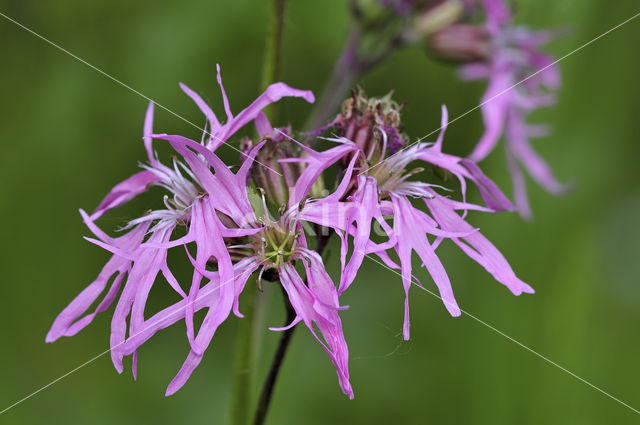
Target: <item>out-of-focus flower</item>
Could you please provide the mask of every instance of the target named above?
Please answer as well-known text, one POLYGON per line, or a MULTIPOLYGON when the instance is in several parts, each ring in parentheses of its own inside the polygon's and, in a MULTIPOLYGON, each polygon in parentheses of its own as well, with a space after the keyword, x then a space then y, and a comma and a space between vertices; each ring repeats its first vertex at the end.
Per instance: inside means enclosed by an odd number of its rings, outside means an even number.
POLYGON ((406 15, 410 13, 416 4, 416 0, 380 0, 380 4, 384 7, 389 9, 393 11, 399 15, 406 15))
POLYGON ((355 16, 363 28, 380 30, 378 24, 383 23, 389 23, 401 33, 400 39, 404 42, 415 43, 423 42, 433 33, 462 19, 474 0, 353 0, 352 4, 355 16))
POLYGON ((530 146, 530 139, 547 135, 546 127, 526 124, 527 116, 536 109, 553 104, 555 100, 554 91, 560 86, 560 77, 552 57, 542 52, 539 48, 553 39, 548 31, 532 31, 526 28, 511 26, 511 14, 503 0, 482 0, 486 13, 486 30, 490 37, 489 44, 484 40, 485 36, 474 37, 468 46, 482 46, 482 51, 488 47, 486 56, 483 60, 466 65, 461 70, 461 77, 466 80, 488 79, 488 86, 481 100, 481 107, 485 129, 484 133, 470 156, 475 162, 484 159, 495 147, 500 138, 505 135, 505 148, 514 188, 514 195, 518 211, 524 218, 531 215, 522 168, 526 170, 537 183, 553 194, 563 194, 568 188, 558 182, 547 163, 530 146))
MULTIPOLYGON (((332 139, 341 145, 325 152, 310 152, 309 167, 324 169, 343 158, 332 156, 328 153, 339 150, 344 155, 352 155, 345 174, 337 190, 326 198, 308 201, 302 212, 302 219, 335 229, 342 239, 342 274, 338 294, 342 293, 352 284, 366 254, 374 253, 390 267, 401 270, 405 296, 405 314, 403 332, 405 339, 409 339, 409 305, 408 296, 413 277, 411 259, 412 251, 416 251, 436 284, 446 308, 454 317, 460 314, 446 271, 435 252, 442 240, 450 239, 470 257, 481 265, 515 295, 533 292, 532 288, 517 277, 501 253, 476 229, 465 221, 466 210, 477 210, 491 212, 514 209, 510 202, 490 179, 486 177, 473 161, 442 153, 441 149, 447 122, 446 110, 443 106, 442 130, 436 142, 412 145, 393 154, 389 154, 389 131, 379 124, 373 130, 380 133, 383 156, 370 156, 371 149, 364 151, 363 146, 345 138, 332 139), (455 176, 460 184, 463 199, 456 201, 440 193, 444 188, 429 182, 409 179, 424 170, 407 168, 413 161, 420 161, 434 168, 436 173, 455 176), (466 199, 467 180, 477 187, 486 206, 471 204, 466 199), (371 233, 372 226, 376 221, 389 238, 377 244, 371 233), (426 204, 430 215, 415 207, 413 201, 426 204), (388 255, 394 251, 400 261, 399 265, 388 255), (462 217, 455 210, 463 210, 462 217), (392 221, 391 225, 386 222, 389 217, 392 221), (376 158, 373 163, 367 158, 376 158), (353 243, 350 250, 349 239, 353 243), (431 242, 428 236, 435 238, 431 242)), ((342 125, 339 135, 349 126, 342 125)))
POLYGON ((428 6, 422 6, 417 12, 411 21, 407 33, 407 39, 418 41, 427 40, 432 34, 457 22, 461 19, 465 11, 465 2, 462 0, 445 0, 441 1, 431 1, 428 6))
POLYGON ((246 280, 249 275, 236 276, 237 266, 233 264, 224 239, 247 237, 262 230, 246 225, 254 214, 246 195, 247 176, 258 147, 248 153, 240 170, 235 174, 212 152, 248 122, 262 119, 262 108, 286 96, 301 97, 310 102, 315 101, 312 92, 294 89, 282 83, 273 84, 248 107, 235 116, 231 112, 218 70, 218 81, 220 85, 227 119, 222 125, 208 105, 193 91, 181 84, 182 89, 192 98, 208 119, 210 136, 197 144, 196 153, 187 149, 178 141, 171 141, 172 145, 182 156, 182 160, 174 159, 172 168, 162 164, 152 148, 153 103, 148 106, 144 127, 144 141, 149 163, 142 166, 143 170, 114 187, 90 216, 81 210, 84 221, 97 238, 91 241, 113 253, 113 257, 109 260, 96 279, 69 304, 55 320, 46 337, 46 342, 52 342, 63 336, 73 335, 89 324, 97 314, 105 310, 115 301, 123 281, 124 285, 112 318, 110 344, 113 363, 120 373, 123 369, 123 356, 133 354, 133 374, 137 374, 137 355, 135 350, 127 351, 131 344, 125 342, 145 334, 150 321, 158 327, 164 327, 178 319, 186 317, 187 334, 192 350, 187 362, 192 368, 196 365, 218 326, 229 315, 236 296, 235 286, 246 280), (95 220, 110 210, 122 205, 146 190, 151 186, 160 186, 170 193, 164 197, 165 208, 152 211, 130 222, 125 228, 129 232, 118 238, 111 238, 95 224, 95 220), (167 282, 185 300, 183 312, 159 313, 145 321, 144 312, 148 295, 159 273, 163 275, 167 282), (189 294, 185 293, 167 266, 167 253, 170 246, 196 244, 197 254, 194 261, 195 270, 189 294), (215 258, 220 285, 202 299, 195 300, 203 277, 198 271, 215 258), (198 302, 200 307, 209 309, 196 336, 193 324, 193 312, 198 302), (111 285, 93 313, 84 314, 104 291, 112 277, 111 285), (186 228, 186 235, 174 241, 170 238, 181 228, 186 228), (244 226, 228 228, 230 224, 244 226), (211 166, 215 173, 208 171, 211 166))
POLYGON ((458 62, 473 62, 482 61, 490 57, 491 49, 491 36, 485 27, 476 25, 464 24, 455 24, 446 27, 436 32, 429 37, 428 44, 431 52, 440 59, 458 62))
POLYGON ((454 24, 463 18, 468 10, 472 8, 470 3, 474 0, 378 0, 385 10, 390 11, 398 17, 402 19, 405 27, 403 33, 404 40, 408 42, 425 42, 431 35, 440 30, 454 24))

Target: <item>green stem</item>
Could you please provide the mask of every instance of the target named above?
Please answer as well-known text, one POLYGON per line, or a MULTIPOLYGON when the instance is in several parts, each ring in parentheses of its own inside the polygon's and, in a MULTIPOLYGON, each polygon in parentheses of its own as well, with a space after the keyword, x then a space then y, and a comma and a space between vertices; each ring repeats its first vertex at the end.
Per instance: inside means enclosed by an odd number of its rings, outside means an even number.
MULTIPOLYGON (((277 380, 292 337, 296 327, 296 325, 282 332, 268 373, 263 385, 258 402, 254 419, 253 425, 264 425, 277 380)), ((281 285, 285 305, 286 313, 285 326, 289 325, 296 317, 295 311, 291 305, 287 294, 281 285)), ((322 256, 330 237, 318 233, 316 252, 322 256)))
POLYGON ((358 61, 358 51, 360 47, 362 32, 358 25, 353 25, 349 32, 348 38, 339 57, 336 62, 332 72, 312 113, 308 119, 305 126, 305 130, 310 131, 314 131, 327 123, 330 119, 338 110, 344 99, 345 95, 354 85, 361 73, 360 67, 358 61))
POLYGON ((257 295, 258 291, 255 288, 251 287, 242 294, 242 300, 244 319, 239 321, 235 351, 231 404, 231 425, 247 425, 249 420, 249 410, 247 407, 251 405, 251 390, 253 382, 255 329, 257 316, 256 311, 257 295))
POLYGON ((359 21, 359 13, 356 7, 352 6, 352 11, 355 21, 352 25, 342 51, 312 113, 308 119, 304 128, 308 131, 314 131, 326 124, 335 116, 346 96, 364 74, 387 59, 404 42, 401 32, 390 36, 386 36, 385 22, 381 23, 374 28, 363 27, 359 21), (366 51, 367 44, 377 47, 372 51, 366 51), (375 42, 371 42, 371 37, 375 37, 379 31, 380 35, 375 42), (364 39, 369 38, 368 44, 364 39))
MULTIPOLYGON (((264 382, 255 413, 253 425, 263 425, 265 421, 267 412, 272 398, 274 388, 283 362, 292 337, 296 327, 295 326, 287 330, 283 331, 279 340, 278 345, 267 376, 264 382)), ((285 326, 290 324, 295 319, 296 314, 289 301, 287 294, 281 286, 283 294, 286 312, 285 326)))
MULTIPOLYGON (((284 30, 285 4, 287 0, 272 0, 272 8, 269 32, 267 39, 263 66, 261 87, 264 91, 271 83, 277 82, 280 78, 282 58, 282 50, 284 30)), ((271 120, 276 120, 276 104, 272 104, 267 108, 266 113, 271 120)))
MULTIPOLYGON (((231 401, 231 410, 230 421, 231 425, 247 425, 249 421, 250 409, 247 407, 253 404, 251 400, 254 368, 255 347, 257 343, 256 330, 259 320, 259 312, 257 312, 258 296, 258 291, 253 288, 248 288, 242 295, 242 300, 244 319, 239 322, 235 352, 231 401)), ((284 29, 284 16, 286 0, 272 0, 272 9, 269 32, 266 47, 261 85, 263 89, 278 80, 280 76, 282 53, 282 44, 284 29)), ((266 112, 271 119, 275 118, 276 110, 273 104, 266 112)))

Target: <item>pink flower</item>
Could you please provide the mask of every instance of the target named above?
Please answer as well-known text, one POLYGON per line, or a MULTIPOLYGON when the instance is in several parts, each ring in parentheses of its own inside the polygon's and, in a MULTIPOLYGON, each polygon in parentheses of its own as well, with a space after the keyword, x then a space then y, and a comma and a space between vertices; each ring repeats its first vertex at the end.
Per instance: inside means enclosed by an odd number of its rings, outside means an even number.
POLYGON ((315 101, 312 93, 291 88, 282 83, 273 84, 248 107, 234 116, 223 88, 218 67, 218 79, 222 92, 227 121, 222 125, 205 102, 186 86, 180 85, 207 117, 211 135, 200 144, 187 139, 170 136, 166 137, 182 157, 182 161, 174 159, 171 167, 162 164, 152 149, 153 103, 148 106, 145 120, 143 138, 149 162, 144 169, 114 187, 91 215, 81 212, 84 221, 97 239, 87 239, 114 254, 97 278, 68 305, 55 320, 45 340, 50 343, 63 336, 73 335, 89 324, 97 313, 104 311, 118 298, 112 319, 110 343, 112 360, 119 373, 123 371, 123 356, 133 354, 133 374, 137 374, 136 342, 182 318, 186 319, 188 340, 191 346, 191 352, 183 369, 170 388, 170 394, 180 387, 197 364, 219 324, 226 319, 237 300, 237 287, 244 285, 249 276, 245 267, 248 261, 233 264, 225 239, 247 237, 262 231, 252 220, 253 211, 246 195, 248 172, 259 146, 248 153, 240 170, 235 174, 212 152, 248 122, 261 119, 263 107, 286 96, 301 97, 310 102, 315 101), (112 209, 124 204, 152 186, 160 186, 168 192, 164 197, 165 208, 152 211, 129 222, 125 229, 129 231, 119 238, 111 238, 95 224, 95 220, 112 209), (170 246, 196 244, 196 258, 192 259, 195 269, 189 292, 185 293, 167 265, 167 256, 170 246), (159 274, 163 275, 167 282, 183 300, 178 310, 174 306, 145 320, 145 307, 149 293, 159 274), (193 324, 194 310, 208 308, 208 312, 196 335, 193 324), (205 276, 206 263, 214 259, 217 266, 216 277, 205 276), (113 276, 113 282, 93 313, 85 314, 89 307, 101 296, 113 276), (171 239, 178 229, 186 226, 186 235, 175 240, 171 239), (201 281, 206 277, 211 281, 203 288, 201 281), (125 281, 121 296, 116 295, 125 281), (203 291, 207 296, 198 297, 203 291))
MULTIPOLYGON (((341 145, 324 152, 315 152, 307 147, 309 166, 305 173, 312 169, 323 170, 342 158, 331 152, 350 156, 349 164, 337 190, 326 198, 308 201, 302 212, 302 219, 334 229, 342 239, 342 274, 338 294, 343 292, 352 284, 366 254, 375 254, 390 267, 401 271, 405 295, 405 314, 403 330, 405 339, 409 339, 409 306, 408 295, 413 279, 411 253, 415 250, 435 282, 446 308, 454 317, 460 314, 446 271, 435 251, 443 239, 451 239, 466 254, 481 265, 515 295, 533 292, 532 288, 517 277, 504 257, 483 235, 465 221, 466 210, 488 211, 513 210, 513 206, 492 181, 488 179, 473 161, 442 153, 441 148, 448 115, 443 107, 442 130, 436 142, 415 144, 375 163, 369 163, 361 147, 345 138, 332 139, 341 145), (441 172, 455 176, 460 184, 463 199, 457 202, 440 193, 443 188, 431 183, 408 179, 420 169, 410 171, 406 166, 415 161, 421 161, 441 172), (477 187, 486 206, 474 205, 466 201, 467 180, 477 187), (372 240, 371 227, 376 221, 389 239, 378 244, 372 240), (424 203, 430 212, 426 213, 415 207, 411 199, 424 203), (391 259, 389 252, 396 252, 400 265, 391 259), (392 221, 391 226, 386 222, 389 217, 392 221), (464 211, 461 217, 457 210, 464 211), (348 248, 352 239, 352 249, 348 248)), ((382 127, 377 127, 382 139, 388 137, 382 127)), ((305 185, 304 172, 299 185, 305 185)))
POLYGON ((154 333, 178 319, 177 315, 167 319, 180 306, 186 306, 187 329, 193 331, 193 312, 208 306, 211 322, 206 318, 197 337, 190 334, 192 347, 185 363, 167 389, 168 396, 182 387, 201 359, 218 325, 226 319, 232 309, 238 317, 242 317, 238 304, 238 299, 250 275, 259 270, 259 277, 267 270, 275 269, 298 317, 286 328, 271 328, 275 330, 284 330, 302 321, 324 348, 336 368, 343 392, 353 399, 348 370, 348 349, 343 334, 338 311, 344 309, 339 304, 336 288, 326 271, 320 255, 308 248, 301 222, 300 205, 294 204, 275 221, 269 216, 267 204, 263 196, 262 215, 256 215, 250 203, 247 191, 247 175, 254 157, 266 142, 257 144, 236 175, 230 172, 226 174, 216 167, 217 157, 201 145, 180 136, 158 135, 153 137, 166 139, 189 162, 198 160, 196 154, 200 154, 216 172, 214 176, 206 166, 194 171, 199 181, 211 181, 223 174, 225 186, 234 189, 232 195, 238 205, 245 205, 241 215, 230 216, 226 228, 216 217, 216 212, 223 212, 221 206, 227 196, 219 197, 220 187, 204 188, 212 196, 203 196, 201 209, 196 208, 193 213, 197 218, 202 210, 200 224, 194 217, 187 236, 168 243, 146 243, 142 246, 169 248, 196 241, 197 251, 195 259, 191 259, 194 266, 194 278, 189 296, 179 303, 158 314, 145 323, 145 332, 126 341, 123 348, 124 354, 131 354, 154 333), (243 249, 243 258, 232 266, 233 277, 224 278, 223 271, 227 269, 220 261, 230 249, 243 249), (205 270, 212 255, 217 259, 218 271, 212 272, 205 270), (305 278, 300 275, 292 264, 299 260, 304 264, 305 278), (225 245, 224 240, 242 241, 235 245, 225 245), (221 235, 218 241, 223 245, 214 246, 215 234, 221 235), (204 277, 210 282, 202 288, 201 281, 204 277), (202 298, 211 302, 199 304, 202 298))
POLYGON ((490 37, 487 60, 466 64, 461 70, 461 77, 466 80, 487 79, 489 83, 481 101, 481 107, 485 129, 484 133, 470 156, 473 161, 479 161, 485 158, 495 147, 498 141, 504 134, 506 142, 505 147, 514 189, 514 195, 518 211, 526 218, 531 215, 522 168, 526 170, 537 183, 553 194, 563 194, 568 188, 557 181, 548 165, 531 147, 529 139, 546 136, 546 127, 527 125, 526 120, 528 115, 536 109, 553 104, 555 100, 553 93, 560 85, 560 78, 552 57, 541 52, 539 47, 551 40, 551 34, 545 31, 533 32, 525 28, 510 26, 511 14, 503 0, 482 0, 487 15, 486 28, 490 37))

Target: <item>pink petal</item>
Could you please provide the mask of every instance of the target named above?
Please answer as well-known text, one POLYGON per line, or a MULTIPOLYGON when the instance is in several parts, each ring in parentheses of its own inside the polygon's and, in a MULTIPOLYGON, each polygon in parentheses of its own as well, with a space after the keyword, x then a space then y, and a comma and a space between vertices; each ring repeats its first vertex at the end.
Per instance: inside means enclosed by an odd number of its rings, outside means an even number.
MULTIPOLYGON (((256 119, 265 107, 280 100, 284 97, 295 97, 302 98, 312 104, 315 100, 312 92, 308 91, 295 89, 283 83, 276 83, 271 85, 250 105, 227 122, 221 130, 220 139, 225 141, 245 125, 256 119)), ((218 139, 213 146, 217 147, 222 143, 218 139)))
MULTIPOLYGON (((493 275, 495 279, 504 285, 515 295, 521 294, 522 292, 533 293, 533 289, 528 285, 516 277, 512 269, 502 254, 498 251, 494 245, 479 232, 474 232, 460 239, 456 238, 452 239, 465 253, 477 262, 493 275)), ((425 201, 431 212, 443 229, 455 231, 463 231, 472 229, 472 227, 452 210, 437 199, 426 199, 425 201)))
POLYGON ((509 90, 512 84, 512 81, 509 74, 500 73, 492 76, 487 89, 481 100, 481 108, 485 130, 484 134, 476 145, 475 150, 468 156, 472 160, 478 162, 485 158, 495 147, 504 130, 511 94, 509 90))
POLYGON ((215 114, 206 102, 195 92, 183 83, 179 83, 180 88, 191 98, 205 116, 210 124, 210 133, 214 133, 220 128, 220 124, 215 114))
MULTIPOLYGON (((46 342, 52 342, 63 336, 70 336, 74 335, 90 323, 96 315, 109 307, 117 295, 122 279, 129 270, 131 260, 114 255, 105 265, 94 282, 93 282, 79 294, 74 299, 56 318, 46 337, 46 342), (79 318, 95 301, 102 292, 110 279, 115 273, 115 277, 110 288, 104 298, 92 313, 79 318)), ((142 240, 147 229, 147 225, 140 225, 120 238, 112 239, 113 243, 121 247, 125 250, 133 250, 142 240)))
POLYGON ((153 123, 154 113, 154 104, 151 100, 146 111, 143 132, 143 140, 150 164, 155 164, 156 160, 153 153, 152 144, 153 123))
POLYGON ((115 186, 101 202, 91 216, 91 220, 95 220, 110 210, 124 204, 139 194, 145 192, 151 183, 159 182, 159 177, 146 169, 137 173, 115 186))
POLYGON ((448 276, 442 264, 436 255, 427 238, 424 228, 424 221, 419 219, 414 213, 414 208, 406 198, 394 195, 392 199, 395 211, 394 218, 394 230, 397 235, 398 241, 396 250, 401 263, 403 284, 405 291, 405 317, 403 331, 405 340, 409 339, 409 330, 408 295, 412 282, 412 271, 411 254, 413 250, 417 252, 439 290, 440 296, 447 309, 452 316, 459 316, 461 313, 454 296, 448 276))
POLYGON ((228 316, 233 306, 234 300, 234 272, 229 253, 224 242, 221 231, 222 225, 213 210, 209 198, 201 198, 195 202, 192 208, 191 230, 194 232, 197 249, 196 260, 196 270, 194 270, 191 288, 189 292, 186 314, 187 334, 193 350, 196 354, 202 354, 208 345, 216 329, 228 316), (203 276, 198 269, 205 269, 207 263, 212 256, 217 260, 220 283, 220 302, 216 304, 215 309, 210 308, 201 326, 197 336, 194 336, 193 318, 194 310, 194 301, 197 297, 200 287, 200 283, 203 276))
MULTIPOLYGON (((134 333, 144 320, 143 316, 144 308, 149 291, 166 258, 166 250, 151 248, 138 248, 135 253, 134 265, 129 274, 123 290, 112 317, 110 338, 111 356, 114 366, 120 374, 123 369, 122 361, 125 354, 123 348, 127 331, 127 318, 131 313, 131 333, 134 333)), ((170 236, 172 227, 159 229, 149 237, 161 241, 170 236)))
POLYGON ((348 349, 343 335, 341 322, 337 312, 338 302, 334 286, 326 272, 319 256, 310 255, 308 259, 311 265, 305 267, 310 286, 306 286, 294 267, 288 264, 281 266, 279 270, 281 282, 295 311, 328 354, 337 371, 340 384, 343 391, 349 398, 353 398, 353 391, 349 382, 348 361, 348 349), (322 335, 322 340, 315 332, 314 323, 322 335), (327 308, 326 305, 334 305, 334 309, 327 308))

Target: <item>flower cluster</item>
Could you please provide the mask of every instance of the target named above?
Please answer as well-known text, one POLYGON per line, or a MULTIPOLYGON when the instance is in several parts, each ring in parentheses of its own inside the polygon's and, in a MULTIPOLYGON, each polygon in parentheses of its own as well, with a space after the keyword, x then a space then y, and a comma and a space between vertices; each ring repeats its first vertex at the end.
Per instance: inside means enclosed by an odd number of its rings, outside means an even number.
MULTIPOLYGON (((387 96, 381 99, 366 99, 360 92, 345 103, 342 114, 334 120, 339 138, 331 139, 342 144, 332 150, 340 150, 352 158, 335 193, 324 198, 308 202, 302 212, 303 219, 334 229, 342 241, 342 272, 338 293, 343 293, 353 282, 366 254, 375 254, 390 268, 400 270, 405 294, 404 338, 409 340, 409 290, 415 279, 412 273, 412 251, 416 252, 435 283, 447 310, 454 316, 460 315, 446 271, 435 251, 443 239, 450 239, 498 280, 516 295, 533 292, 531 287, 516 277, 508 263, 496 248, 463 218, 468 210, 495 212, 514 209, 510 202, 492 181, 485 176, 477 165, 470 160, 442 153, 442 145, 448 120, 446 107, 442 107, 442 129, 435 143, 408 144, 401 132, 399 106, 387 96), (409 168, 414 161, 430 168, 435 174, 455 176, 460 185, 462 199, 457 201, 450 198, 443 186, 414 177, 424 175, 425 168, 409 168), (479 191, 484 205, 477 205, 466 201, 467 182, 471 182, 479 191), (377 244, 370 233, 375 220, 388 237, 377 244), (426 206, 429 214, 414 206, 413 200, 426 206), (396 255, 398 262, 391 258, 390 254, 396 255), (457 210, 464 211, 461 217, 457 210)), ((325 170, 336 160, 335 156, 306 149, 311 153, 306 161, 325 170)))
POLYGON ((137 375, 137 349, 157 332, 184 319, 189 351, 184 363, 166 390, 168 396, 182 387, 202 359, 218 327, 233 313, 242 319, 238 298, 244 290, 257 290, 246 283, 255 274, 259 282, 265 271, 276 276, 297 317, 281 332, 302 322, 326 351, 337 372, 342 391, 352 399, 353 393, 349 378, 347 345, 342 330, 340 296, 353 285, 366 256, 375 255, 391 269, 399 270, 405 298, 403 337, 409 339, 409 292, 412 284, 424 285, 414 278, 412 259, 414 250, 433 280, 450 315, 461 314, 447 272, 435 250, 447 238, 514 294, 533 293, 532 288, 518 278, 497 248, 465 219, 469 210, 492 212, 514 210, 514 206, 472 160, 443 153, 443 140, 448 121, 446 108, 442 107, 442 129, 435 142, 412 144, 402 130, 401 106, 389 96, 369 98, 360 90, 344 102, 341 113, 323 129, 329 137, 298 142, 290 128, 273 128, 262 109, 284 97, 297 97, 313 103, 313 93, 274 83, 248 107, 234 116, 217 70, 226 117, 223 125, 208 105, 192 89, 180 84, 206 117, 209 127, 199 142, 177 135, 160 134, 153 131, 153 102, 147 110, 142 137, 148 158, 141 171, 115 186, 92 213, 79 212, 95 238, 86 238, 113 254, 96 279, 73 300, 55 320, 46 338, 48 343, 77 333, 115 302, 110 340, 112 362, 122 373, 124 356, 132 356, 132 374, 137 375), (110 236, 96 225, 98 218, 153 187, 164 190, 163 206, 128 222, 119 238, 110 236), (322 228, 340 239, 340 281, 331 280, 318 250, 319 238, 312 230, 322 228), (232 168, 216 155, 216 151, 248 123, 254 123, 259 138, 243 140, 241 162, 232 168), (165 282, 177 293, 181 300, 148 317, 144 312, 152 286, 165 282), (167 263, 168 255, 185 253, 193 269, 191 282, 178 282, 167 263), (162 162, 153 147, 156 143, 168 143, 176 154, 169 166, 162 162), (467 186, 475 186, 482 200, 480 205, 467 200, 467 186), (459 185, 458 196, 439 184, 452 179, 459 185), (335 185, 325 189, 329 169, 338 176, 335 185), (207 312, 199 326, 193 316, 202 309, 207 312), (374 226, 381 227, 383 235, 373 233, 374 226), (87 312, 97 302, 94 312, 87 312))

